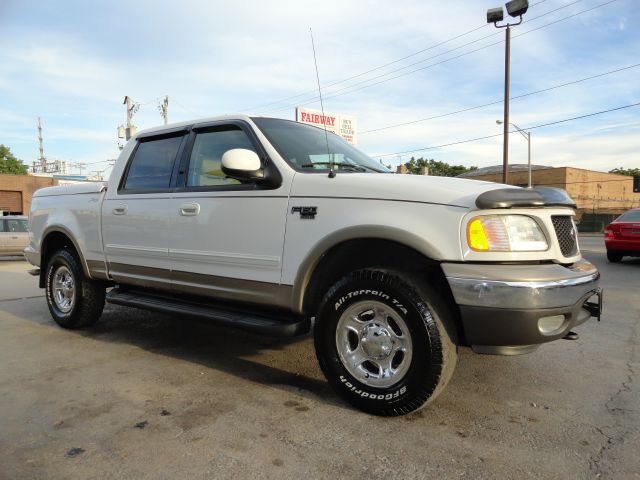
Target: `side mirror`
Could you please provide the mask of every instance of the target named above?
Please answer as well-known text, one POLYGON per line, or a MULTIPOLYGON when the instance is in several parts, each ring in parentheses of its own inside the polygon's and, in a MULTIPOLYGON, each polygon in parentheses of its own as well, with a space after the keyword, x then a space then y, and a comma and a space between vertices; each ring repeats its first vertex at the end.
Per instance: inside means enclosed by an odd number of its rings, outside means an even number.
POLYGON ((222 172, 229 177, 242 181, 247 181, 263 179, 264 175, 260 159, 256 153, 247 149, 231 149, 224 153, 221 160, 222 168, 222 172))

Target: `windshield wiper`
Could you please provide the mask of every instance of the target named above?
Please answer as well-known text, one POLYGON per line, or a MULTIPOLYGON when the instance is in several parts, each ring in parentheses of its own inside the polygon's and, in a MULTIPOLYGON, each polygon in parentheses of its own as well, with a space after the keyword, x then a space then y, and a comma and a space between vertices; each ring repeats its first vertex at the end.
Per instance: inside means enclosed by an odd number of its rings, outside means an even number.
POLYGON ((360 165, 355 165, 350 163, 342 162, 331 162, 325 161, 327 162, 317 162, 309 163, 301 165, 302 168, 311 168, 315 166, 321 166, 338 167, 349 168, 356 171, 363 172, 369 171, 366 168, 360 165))

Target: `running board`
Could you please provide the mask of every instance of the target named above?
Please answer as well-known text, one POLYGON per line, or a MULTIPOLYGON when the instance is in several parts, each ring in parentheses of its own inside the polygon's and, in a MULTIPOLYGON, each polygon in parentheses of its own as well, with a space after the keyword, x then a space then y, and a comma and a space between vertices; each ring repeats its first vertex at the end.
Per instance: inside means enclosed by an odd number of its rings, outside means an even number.
POLYGON ((181 315, 208 320, 222 326, 236 328, 262 334, 287 337, 305 334, 310 331, 311 324, 309 319, 291 315, 255 313, 223 308, 207 304, 186 302, 170 297, 163 297, 132 291, 123 291, 118 288, 114 288, 107 294, 106 299, 108 303, 154 311, 174 315, 181 315))

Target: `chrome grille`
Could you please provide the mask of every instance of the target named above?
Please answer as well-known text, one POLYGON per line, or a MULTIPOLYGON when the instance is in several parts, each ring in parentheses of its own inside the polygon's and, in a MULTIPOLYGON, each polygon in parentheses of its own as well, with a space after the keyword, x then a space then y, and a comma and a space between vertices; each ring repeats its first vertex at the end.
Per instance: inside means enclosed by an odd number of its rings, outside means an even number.
POLYGON ((560 247, 563 256, 568 257, 574 256, 578 253, 577 234, 574 224, 573 224, 571 216, 552 216, 551 218, 560 247))

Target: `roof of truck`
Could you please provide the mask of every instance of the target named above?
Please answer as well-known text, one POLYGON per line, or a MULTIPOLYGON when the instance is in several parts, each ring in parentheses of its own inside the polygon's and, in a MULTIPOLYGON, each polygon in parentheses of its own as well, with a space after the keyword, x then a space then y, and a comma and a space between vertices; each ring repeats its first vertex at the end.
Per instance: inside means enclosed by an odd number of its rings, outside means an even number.
POLYGON ((155 133, 160 133, 165 131, 169 131, 183 127, 193 125, 202 124, 224 120, 242 120, 249 121, 251 117, 245 114, 228 114, 228 115, 200 118, 186 121, 167 124, 149 128, 139 131, 136 135, 136 137, 155 133))

